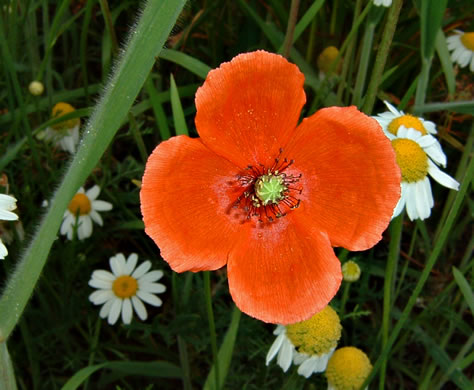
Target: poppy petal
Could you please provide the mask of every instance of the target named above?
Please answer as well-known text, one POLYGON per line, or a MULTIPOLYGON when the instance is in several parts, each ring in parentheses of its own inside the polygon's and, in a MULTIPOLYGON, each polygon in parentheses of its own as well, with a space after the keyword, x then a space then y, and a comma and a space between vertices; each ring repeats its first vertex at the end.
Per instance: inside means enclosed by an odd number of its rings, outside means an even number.
POLYGON ((294 213, 307 226, 327 233, 332 245, 345 247, 350 250, 365 250, 376 244, 389 223, 395 207, 400 197, 400 173, 391 144, 376 121, 360 112, 354 107, 331 107, 319 111, 302 122, 296 131, 297 134, 287 147, 286 154, 294 160, 293 169, 303 174, 299 183, 303 189, 300 206, 294 213))
POLYGON ((230 208, 235 200, 231 192, 236 190, 228 183, 238 174, 238 168, 209 150, 199 139, 192 139, 186 136, 177 136, 158 145, 148 159, 144 173, 140 195, 142 213, 146 232, 161 249, 161 255, 176 272, 208 270, 215 270, 225 265, 230 251, 235 244, 241 225, 230 213, 230 208))
POLYGON ((209 73, 202 87, 198 89, 195 100, 197 111, 195 121, 197 129, 203 143, 216 153, 226 158, 241 168, 245 168, 248 165, 269 164, 278 154, 278 150, 285 145, 293 134, 306 98, 303 88, 304 76, 295 65, 290 63, 282 56, 259 50, 239 55, 209 73))
POLYGON ((295 219, 288 215, 273 223, 267 224, 261 228, 248 229, 249 235, 237 245, 229 256, 228 267, 229 288, 234 301, 241 310, 251 316, 266 322, 284 324, 293 323, 305 320, 324 308, 337 292, 342 279, 340 262, 336 257, 328 239, 324 233, 316 232, 308 233, 304 227, 300 227, 295 219))

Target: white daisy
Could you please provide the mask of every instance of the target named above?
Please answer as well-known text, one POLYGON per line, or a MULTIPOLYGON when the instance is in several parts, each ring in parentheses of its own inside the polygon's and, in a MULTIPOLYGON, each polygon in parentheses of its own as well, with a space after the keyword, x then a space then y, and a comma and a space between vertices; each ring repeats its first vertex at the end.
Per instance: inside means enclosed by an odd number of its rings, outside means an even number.
POLYGON ((393 213, 393 217, 398 216, 405 206, 410 220, 429 218, 434 203, 428 174, 445 187, 457 190, 459 189, 459 183, 451 177, 440 170, 437 165, 446 166, 446 157, 439 143, 430 133, 437 133, 434 123, 409 115, 397 110, 387 102, 385 102, 390 111, 374 117, 382 127, 386 135, 391 141, 396 154, 396 159, 402 173, 401 192, 401 197, 393 213))
POLYGON ((93 229, 92 221, 93 221, 102 227, 103 221, 98 211, 108 211, 113 208, 112 204, 108 202, 96 199, 101 191, 99 185, 95 185, 85 192, 82 186, 69 204, 64 214, 60 232, 62 235, 66 235, 69 240, 73 240, 73 233, 76 227, 76 220, 77 222, 77 236, 80 241, 91 236, 93 229))
MULTIPOLYGON (((79 141, 79 132, 80 122, 79 117, 61 122, 55 125, 49 127, 39 134, 37 138, 52 142, 61 149, 70 153, 74 154, 76 150, 76 147, 79 141)), ((75 108, 68 103, 60 102, 55 105, 52 110, 52 118, 57 118, 75 111, 75 108)))
POLYGON ((163 276, 163 272, 160 270, 149 271, 151 267, 151 262, 147 260, 141 264, 135 269, 137 263, 138 255, 133 253, 126 259, 122 253, 118 253, 109 260, 112 273, 106 270, 95 270, 92 274, 89 284, 90 286, 98 289, 89 296, 89 300, 96 305, 103 305, 99 314, 101 318, 108 318, 108 323, 111 325, 115 324, 121 313, 123 324, 130 324, 133 314, 132 308, 141 320, 147 320, 147 311, 142 301, 154 306, 162 306, 162 300, 154 294, 162 293, 167 290, 165 285, 156 282, 163 276))
POLYGON ((454 30, 455 34, 450 36, 446 39, 449 52, 452 51, 451 55, 451 59, 454 63, 458 63, 461 67, 465 67, 468 65, 471 72, 474 72, 474 32, 469 32, 465 33, 459 30, 454 30))
MULTIPOLYGON (((13 221, 18 220, 18 215, 12 212, 12 210, 16 209, 16 204, 17 200, 13 197, 5 194, 0 194, 0 220, 13 221)), ((0 259, 4 259, 8 255, 8 251, 6 247, 0 238, 0 259)))
POLYGON ((392 0, 375 0, 373 1, 375 6, 379 6, 390 7, 391 3, 392 5, 392 0))
POLYGON ((339 318, 336 312, 329 306, 328 306, 308 320, 286 326, 278 325, 274 332, 277 337, 268 352, 266 358, 266 366, 277 355, 277 364, 286 372, 292 363, 298 366, 298 374, 308 378, 314 373, 323 372, 326 368, 329 359, 333 353, 341 336, 341 327, 339 318))

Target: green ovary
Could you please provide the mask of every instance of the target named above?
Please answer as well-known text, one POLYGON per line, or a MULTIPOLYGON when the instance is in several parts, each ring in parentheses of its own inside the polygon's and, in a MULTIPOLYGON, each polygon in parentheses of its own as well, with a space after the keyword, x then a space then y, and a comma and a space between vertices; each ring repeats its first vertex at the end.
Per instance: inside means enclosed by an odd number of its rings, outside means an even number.
POLYGON ((268 174, 262 176, 256 181, 255 186, 255 193, 258 198, 262 203, 265 206, 269 204, 276 204, 283 199, 285 192, 287 188, 284 183, 284 179, 280 175, 268 174))

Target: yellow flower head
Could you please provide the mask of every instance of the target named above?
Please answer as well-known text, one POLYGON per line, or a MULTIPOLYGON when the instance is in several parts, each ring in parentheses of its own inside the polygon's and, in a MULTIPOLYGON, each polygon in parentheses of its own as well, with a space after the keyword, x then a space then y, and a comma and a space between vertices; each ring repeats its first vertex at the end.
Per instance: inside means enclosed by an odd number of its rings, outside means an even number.
POLYGON ((313 355, 322 355, 330 352, 332 348, 336 347, 337 343, 341 336, 341 329, 340 320, 338 315, 330 306, 326 306, 323 310, 316 314, 308 320, 286 326, 286 334, 298 352, 313 355))
POLYGON ((349 260, 343 264, 342 269, 343 277, 344 281, 350 282, 354 282, 358 280, 359 280, 361 272, 360 268, 357 263, 351 260, 349 260))
MULTIPOLYGON (((53 118, 57 118, 75 111, 75 109, 72 105, 63 102, 59 102, 53 107, 51 116, 53 118)), ((69 119, 69 120, 58 123, 52 126, 56 130, 60 130, 71 129, 79 125, 80 121, 80 118, 69 119)))
MULTIPOLYGON (((328 73, 331 69, 332 65, 336 59, 339 53, 339 50, 334 46, 329 46, 324 49, 319 56, 317 62, 318 67, 322 73, 328 73)), ((334 69, 333 71, 337 73, 339 69, 334 69)))
POLYGON ((335 352, 329 360, 325 374, 329 385, 336 390, 359 390, 363 383, 373 369, 369 359, 365 353, 359 349, 354 347, 344 347, 335 351, 335 352))

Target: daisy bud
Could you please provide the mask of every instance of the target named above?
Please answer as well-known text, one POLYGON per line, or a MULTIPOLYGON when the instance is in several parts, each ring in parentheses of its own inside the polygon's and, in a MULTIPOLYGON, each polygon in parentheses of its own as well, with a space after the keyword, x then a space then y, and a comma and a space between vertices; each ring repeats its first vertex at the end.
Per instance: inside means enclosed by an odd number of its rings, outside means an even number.
MULTIPOLYGON (((324 49, 319 56, 317 62, 318 67, 322 73, 329 73, 333 64, 337 57, 339 53, 339 50, 334 46, 329 46, 324 49)), ((337 73, 339 71, 336 69, 332 70, 337 73)))
POLYGON ((354 282, 360 279, 361 270, 357 263, 351 260, 350 260, 345 263, 342 266, 343 280, 347 282, 354 282))
POLYGON ((30 83, 28 88, 30 93, 34 96, 39 96, 43 94, 44 90, 44 86, 40 81, 36 81, 36 80, 30 83))

